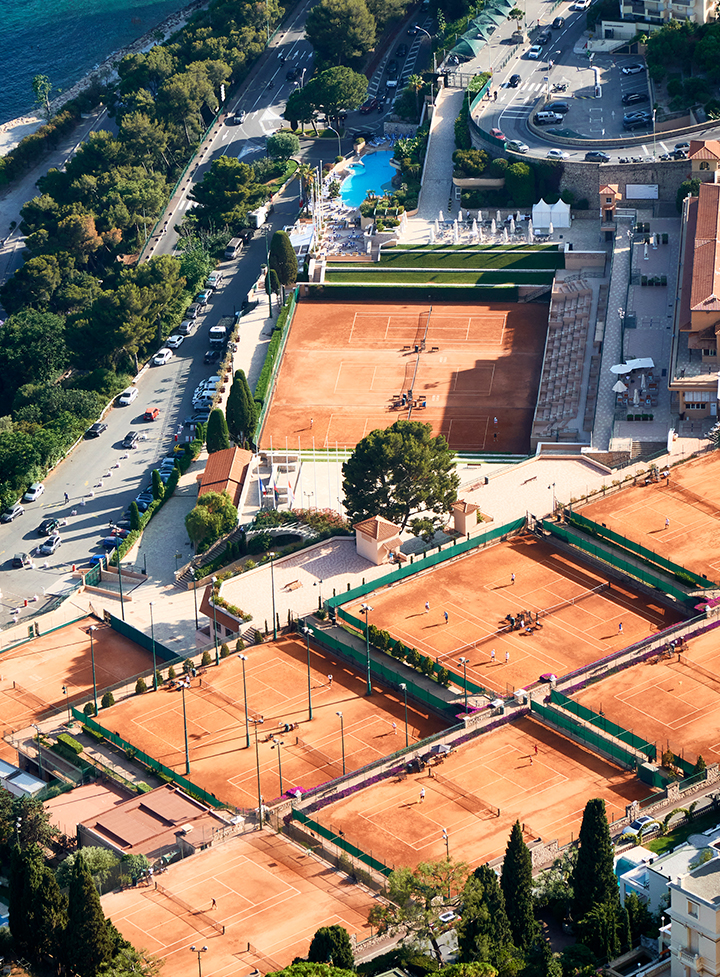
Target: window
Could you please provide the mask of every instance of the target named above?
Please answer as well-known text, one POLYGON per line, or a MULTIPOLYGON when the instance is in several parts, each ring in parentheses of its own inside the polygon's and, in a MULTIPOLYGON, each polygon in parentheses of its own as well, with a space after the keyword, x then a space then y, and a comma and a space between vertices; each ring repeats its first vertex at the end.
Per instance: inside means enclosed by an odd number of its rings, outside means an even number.
POLYGON ((707 161, 701 161, 699 165, 699 169, 702 170, 709 170, 709 162, 707 161))
POLYGON ((708 348, 706 349, 702 349, 702 357, 709 357, 713 358, 717 357, 717 348, 708 348))
POLYGON ((698 915, 698 904, 688 900, 688 915, 697 919, 698 915))
POLYGON ((704 410, 708 407, 706 403, 686 403, 686 408, 689 410, 704 410))
POLYGON ((686 405, 693 403, 706 403, 711 395, 708 391, 688 391, 683 393, 683 395, 686 405))
POLYGON ((605 201, 607 205, 608 204, 612 204, 613 202, 613 198, 611 197, 606 197, 605 201))

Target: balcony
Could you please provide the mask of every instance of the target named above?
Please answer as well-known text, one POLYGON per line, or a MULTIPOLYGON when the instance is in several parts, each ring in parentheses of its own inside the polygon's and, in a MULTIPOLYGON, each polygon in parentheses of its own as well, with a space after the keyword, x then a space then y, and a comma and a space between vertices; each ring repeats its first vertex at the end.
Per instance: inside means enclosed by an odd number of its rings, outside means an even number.
POLYGON ((693 968, 698 973, 702 973, 704 968, 702 957, 697 952, 685 947, 680 947, 677 952, 678 957, 682 964, 693 968))

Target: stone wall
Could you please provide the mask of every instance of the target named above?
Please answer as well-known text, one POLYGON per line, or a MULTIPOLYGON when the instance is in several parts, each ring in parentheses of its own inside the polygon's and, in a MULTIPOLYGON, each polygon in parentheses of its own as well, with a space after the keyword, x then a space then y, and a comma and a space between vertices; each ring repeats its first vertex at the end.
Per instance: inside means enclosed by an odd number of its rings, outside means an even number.
POLYGON ((561 186, 561 190, 571 190, 579 200, 585 198, 590 202, 590 212, 596 216, 599 212, 599 186, 606 184, 618 184, 623 197, 620 207, 636 206, 647 207, 652 205, 655 201, 625 199, 625 187, 629 184, 657 184, 659 200, 674 201, 679 187, 689 175, 688 162, 684 160, 646 163, 624 164, 615 163, 600 164, 570 161, 565 161, 561 186))

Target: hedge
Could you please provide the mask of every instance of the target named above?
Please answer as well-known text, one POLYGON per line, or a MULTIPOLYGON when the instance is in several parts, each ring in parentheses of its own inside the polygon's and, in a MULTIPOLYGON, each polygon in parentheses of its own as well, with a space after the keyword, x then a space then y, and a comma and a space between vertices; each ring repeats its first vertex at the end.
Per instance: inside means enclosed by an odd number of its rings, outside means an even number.
POLYGON ((78 741, 68 734, 62 733, 57 736, 57 741, 62 743, 78 755, 82 753, 84 748, 78 741))
POLYGON ((267 351, 264 363, 256 384, 253 396, 256 403, 261 407, 264 403, 272 380, 274 366, 284 333, 292 299, 290 295, 283 307, 278 317, 267 351))

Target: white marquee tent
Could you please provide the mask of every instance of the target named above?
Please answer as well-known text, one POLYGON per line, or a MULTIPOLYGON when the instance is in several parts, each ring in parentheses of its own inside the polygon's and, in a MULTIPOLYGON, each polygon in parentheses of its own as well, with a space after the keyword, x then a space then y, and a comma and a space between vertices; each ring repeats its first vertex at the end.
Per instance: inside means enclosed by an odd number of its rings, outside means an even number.
POLYGON ((535 229, 546 229, 552 224, 554 229, 563 228, 569 228, 571 224, 571 209, 570 205, 562 201, 556 203, 551 205, 541 199, 537 204, 533 205, 532 212, 532 222, 535 229))

